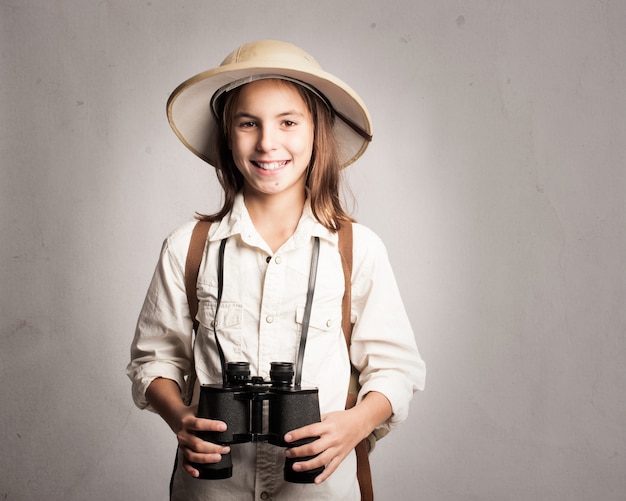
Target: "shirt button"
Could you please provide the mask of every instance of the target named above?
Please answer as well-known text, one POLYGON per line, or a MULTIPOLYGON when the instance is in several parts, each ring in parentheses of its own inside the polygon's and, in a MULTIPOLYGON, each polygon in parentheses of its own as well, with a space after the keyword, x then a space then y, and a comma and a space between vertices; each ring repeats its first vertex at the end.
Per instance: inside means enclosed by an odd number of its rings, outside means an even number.
POLYGON ((268 323, 272 323, 274 319, 273 316, 269 315, 266 318, 266 322, 268 323))
POLYGON ((270 497, 269 493, 265 492, 262 492, 260 496, 262 500, 266 500, 271 498, 270 497))
POLYGON ((328 321, 327 319, 326 326, 330 328, 331 327, 333 323, 331 319, 329 319, 328 321))
POLYGON ((282 260, 280 256, 276 256, 278 257, 275 257, 275 262, 276 264, 280 264, 282 260))

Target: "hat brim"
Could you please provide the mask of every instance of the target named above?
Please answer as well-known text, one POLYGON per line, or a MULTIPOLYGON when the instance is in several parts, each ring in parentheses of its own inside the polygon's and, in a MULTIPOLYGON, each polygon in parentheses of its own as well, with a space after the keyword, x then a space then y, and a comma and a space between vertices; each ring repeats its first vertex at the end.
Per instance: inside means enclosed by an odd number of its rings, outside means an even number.
POLYGON ((169 123, 181 142, 197 156, 212 165, 216 165, 218 155, 216 151, 216 137, 219 127, 211 108, 211 98, 220 88, 241 79, 264 74, 281 75, 304 82, 318 90, 331 104, 337 115, 334 125, 334 130, 339 146, 340 166, 346 167, 356 161, 365 151, 371 140, 371 120, 365 105, 355 91, 338 78, 322 70, 308 68, 304 70, 267 65, 250 67, 249 63, 230 63, 201 73, 185 81, 172 92, 167 103, 167 114, 169 123))

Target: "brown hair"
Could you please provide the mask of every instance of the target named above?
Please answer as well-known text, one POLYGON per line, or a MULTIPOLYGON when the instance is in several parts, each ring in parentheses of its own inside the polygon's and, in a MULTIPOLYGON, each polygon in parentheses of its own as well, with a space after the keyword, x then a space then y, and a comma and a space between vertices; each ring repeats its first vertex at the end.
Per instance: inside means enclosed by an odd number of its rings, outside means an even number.
MULTIPOLYGON (((304 87, 288 81, 279 80, 286 85, 293 86, 301 96, 313 118, 314 130, 313 151, 306 182, 313 214, 319 223, 334 232, 343 224, 354 221, 344 210, 341 205, 339 193, 340 167, 338 156, 338 144, 333 131, 334 115, 322 99, 304 87)), ((217 177, 224 191, 224 202, 222 208, 213 215, 197 215, 198 220, 211 221, 221 220, 232 209, 236 195, 243 187, 243 177, 235 165, 229 145, 230 130, 233 113, 241 86, 228 93, 224 97, 220 123, 222 133, 217 135, 217 149, 219 153, 216 168, 217 177)))

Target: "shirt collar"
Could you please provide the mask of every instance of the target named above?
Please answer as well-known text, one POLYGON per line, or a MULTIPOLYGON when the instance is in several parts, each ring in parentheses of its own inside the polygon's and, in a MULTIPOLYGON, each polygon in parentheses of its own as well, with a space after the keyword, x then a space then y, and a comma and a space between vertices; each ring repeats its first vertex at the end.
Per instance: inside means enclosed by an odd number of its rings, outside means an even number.
MULTIPOLYGON (((266 249, 266 244, 258 233, 252 222, 244 202, 243 194, 241 192, 236 195, 232 210, 218 225, 217 229, 209 240, 214 241, 221 240, 238 234, 247 244, 266 249)), ((316 220, 311 209, 309 197, 305 203, 302 215, 295 232, 283 247, 284 251, 309 244, 312 237, 316 236, 332 242, 337 242, 337 234, 330 231, 316 220)))

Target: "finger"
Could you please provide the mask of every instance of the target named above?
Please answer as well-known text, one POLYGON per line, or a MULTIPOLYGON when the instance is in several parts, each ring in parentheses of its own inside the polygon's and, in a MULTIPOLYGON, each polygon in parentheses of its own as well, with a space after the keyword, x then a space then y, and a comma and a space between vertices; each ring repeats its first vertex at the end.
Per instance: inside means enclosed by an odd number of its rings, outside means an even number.
POLYGON ((194 435, 190 435, 187 439, 179 443, 182 447, 194 452, 206 454, 226 454, 230 452, 230 446, 217 444, 204 440, 194 435))
POLYGON ((326 466, 322 473, 314 479, 314 483, 318 485, 322 483, 330 477, 334 473, 341 462, 338 458, 333 458, 326 466))
POLYGON ((285 451, 285 455, 290 458, 295 458, 315 456, 319 454, 328 448, 325 441, 321 438, 314 441, 300 446, 287 448, 285 451))
POLYGON ((322 453, 314 457, 304 461, 295 462, 292 466, 293 470, 299 472, 304 471, 308 471, 323 467, 332 460, 332 455, 322 453))
POLYGON ((202 418, 198 418, 196 417, 189 421, 188 429, 195 431, 206 431, 221 432, 226 431, 227 427, 226 423, 221 421, 202 418))
POLYGON ((311 438, 318 437, 322 435, 324 430, 324 426, 320 423, 315 423, 290 431, 284 436, 284 440, 289 443, 307 438, 311 438))
POLYGON ((183 449, 183 456, 185 461, 191 463, 207 464, 212 463, 216 463, 222 460, 222 455, 219 453, 205 453, 194 451, 190 449, 183 449))
POLYGON ((226 446, 204 441, 198 438, 196 442, 195 440, 188 449, 198 453, 205 454, 228 454, 230 451, 230 447, 226 446))
MULTIPOLYGON (((183 469, 190 475, 195 478, 199 478, 200 474, 199 467, 200 469, 202 464, 218 463, 219 461, 213 461, 216 458, 207 456, 203 459, 211 459, 206 461, 193 461, 188 460, 184 455, 183 457, 183 469)), ((217 455, 220 459, 221 461, 221 456, 217 455)))
POLYGON ((184 461, 183 465, 183 469, 190 475, 195 478, 199 478, 199 471, 191 466, 190 464, 185 461, 184 461))
POLYGON ((179 446, 183 452, 188 450, 194 452, 208 454, 225 454, 230 452, 230 447, 224 445, 220 445, 197 436, 195 432, 184 429, 177 434, 177 438, 179 446))

